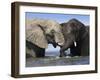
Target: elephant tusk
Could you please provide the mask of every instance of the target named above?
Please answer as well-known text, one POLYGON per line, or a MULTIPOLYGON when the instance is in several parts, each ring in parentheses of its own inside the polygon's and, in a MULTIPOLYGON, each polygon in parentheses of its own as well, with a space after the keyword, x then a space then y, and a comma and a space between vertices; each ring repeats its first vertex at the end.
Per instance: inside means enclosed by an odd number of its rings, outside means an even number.
POLYGON ((60 46, 64 45, 64 43, 56 43, 60 46))
POLYGON ((74 42, 75 48, 77 46, 76 42, 74 42))

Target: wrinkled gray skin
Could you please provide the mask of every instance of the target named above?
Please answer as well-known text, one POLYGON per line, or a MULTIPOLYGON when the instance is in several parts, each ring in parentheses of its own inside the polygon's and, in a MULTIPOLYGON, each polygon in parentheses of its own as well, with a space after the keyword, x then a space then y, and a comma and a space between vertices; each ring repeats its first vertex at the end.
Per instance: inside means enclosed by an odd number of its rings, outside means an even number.
MULTIPOLYGON (((30 50, 28 51, 33 50, 31 52, 27 53, 26 57, 32 56, 33 57, 45 57, 45 48, 41 48, 38 46, 29 41, 26 40, 26 47, 28 48, 25 48, 30 50)), ((47 39, 48 44, 52 44, 55 48, 57 46, 56 42, 54 38, 54 34, 53 36, 54 32, 51 32, 51 34, 45 34, 45 32, 43 28, 42 26, 38 25, 36 26, 40 27, 42 31, 44 31, 44 34, 47 39)))
POLYGON ((48 44, 52 44, 55 49, 57 45, 58 45, 55 40, 54 33, 53 29, 51 32, 51 34, 45 34, 45 32, 42 26, 41 25, 37 25, 41 28, 41 31, 42 29, 47 40, 48 44))
POLYGON ((61 47, 60 52, 60 57, 66 56, 65 52, 69 47, 71 51, 71 56, 77 56, 75 55, 80 56, 89 56, 89 26, 85 26, 84 24, 79 21, 75 19, 72 19, 68 21, 69 22, 63 23, 61 24, 62 28, 62 32, 64 36, 65 42, 63 46, 61 46, 56 43, 55 43, 53 39, 55 39, 51 36, 48 36, 47 38, 49 42, 54 44, 55 48, 57 45, 61 47), (75 44, 74 43, 76 43, 76 47, 75 44))
MULTIPOLYGON (((45 57, 45 48, 41 48, 31 42, 26 40, 26 47, 27 47, 27 49, 29 49, 33 51, 29 54, 28 52, 27 54, 26 57, 29 57, 32 56, 32 57, 45 57)), ((54 47, 56 47, 57 44, 56 43, 54 43, 55 41, 54 40, 48 41, 48 44, 53 44, 54 47)), ((48 36, 47 36, 48 37, 48 36)), ((49 39, 49 38, 48 39, 49 39)))
POLYGON ((75 55, 84 56, 89 56, 89 27, 84 25, 84 24, 79 21, 75 19, 72 19, 66 23, 63 23, 61 24, 62 28, 62 32, 64 36, 65 40, 65 43, 62 47, 61 45, 60 54, 61 57, 66 55, 64 54, 65 50, 67 50, 69 48, 71 48, 72 51, 74 49, 75 52, 76 50, 75 54, 74 53, 70 53, 73 55, 77 54, 75 55), (72 44, 76 43, 76 46, 72 44))
POLYGON ((65 41, 64 40, 63 33, 62 35, 61 27, 59 23, 53 20, 38 19, 36 19, 28 20, 27 18, 26 23, 26 27, 25 25, 26 29, 26 54, 28 54, 34 57, 44 57, 45 55, 45 50, 48 46, 48 44, 52 42, 53 46, 54 46, 54 48, 56 43, 60 45, 63 45, 65 41), (47 39, 49 35, 51 37, 53 38, 52 41, 48 41, 47 39))
MULTIPOLYGON (((43 48, 41 48, 31 42, 26 40, 26 49, 32 52, 27 53, 26 56, 27 57, 31 57, 29 56, 36 57, 44 57, 45 55, 45 49, 43 48)), ((27 52, 28 52, 28 51, 27 50, 27 52)))

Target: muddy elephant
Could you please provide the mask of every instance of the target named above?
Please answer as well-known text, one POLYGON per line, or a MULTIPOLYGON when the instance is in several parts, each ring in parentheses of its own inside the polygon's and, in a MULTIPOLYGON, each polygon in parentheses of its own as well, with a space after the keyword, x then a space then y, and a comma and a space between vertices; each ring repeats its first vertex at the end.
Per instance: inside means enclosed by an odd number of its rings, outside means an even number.
POLYGON ((61 46, 63 45, 65 41, 64 42, 64 37, 61 31, 61 27, 59 23, 53 20, 38 19, 33 19, 31 20, 26 20, 26 53, 29 54, 34 57, 44 57, 45 55, 45 50, 48 46, 49 43, 55 42, 56 43, 53 43, 53 45, 55 48, 55 44, 59 44, 61 46), (47 40, 48 36, 52 37, 52 39, 53 41, 48 40, 48 38, 47 40))
POLYGON ((84 24, 76 19, 72 19, 68 21, 69 22, 63 23, 61 24, 62 28, 62 32, 64 36, 65 42, 63 46, 61 46, 60 53, 60 57, 65 56, 65 52, 64 54, 65 50, 68 50, 66 49, 70 48, 71 52, 72 57, 73 55, 84 56, 89 56, 89 27, 84 25, 84 24))

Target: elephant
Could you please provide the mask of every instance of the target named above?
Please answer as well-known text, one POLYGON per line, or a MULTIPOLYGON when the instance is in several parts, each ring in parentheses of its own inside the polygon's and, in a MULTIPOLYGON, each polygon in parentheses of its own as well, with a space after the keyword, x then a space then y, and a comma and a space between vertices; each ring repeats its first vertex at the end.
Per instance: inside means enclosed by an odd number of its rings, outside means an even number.
POLYGON ((64 37, 61 31, 61 25, 57 22, 53 20, 45 19, 33 19, 31 20, 26 20, 26 54, 29 54, 34 57, 44 57, 45 55, 45 49, 49 46, 47 45, 51 43, 51 45, 52 43, 54 47, 56 47, 55 45, 59 44, 60 46, 64 45, 65 41, 64 42, 64 37), (48 40, 48 36, 52 37, 52 41, 48 40))
POLYGON ((44 48, 41 48, 34 44, 26 40, 26 46, 27 56, 25 57, 31 57, 29 56, 36 57, 44 57, 45 55, 44 56, 45 50, 44 48))
POLYGON ((69 47, 71 51, 71 55, 74 56, 74 55, 83 56, 89 56, 89 26, 85 26, 83 23, 78 20, 73 18, 74 19, 69 20, 68 22, 62 23, 61 24, 62 28, 62 32, 64 36, 65 42, 63 46, 59 46, 61 47, 60 52, 60 57, 65 56, 67 55, 64 53, 65 49, 66 51, 69 47))

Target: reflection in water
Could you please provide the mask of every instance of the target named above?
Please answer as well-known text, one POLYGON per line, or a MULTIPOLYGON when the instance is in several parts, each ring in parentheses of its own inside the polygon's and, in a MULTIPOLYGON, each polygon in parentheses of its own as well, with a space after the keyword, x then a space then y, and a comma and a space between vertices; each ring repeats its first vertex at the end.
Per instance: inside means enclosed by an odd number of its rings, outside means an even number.
POLYGON ((75 57, 69 58, 63 57, 61 58, 57 57, 59 58, 55 57, 51 57, 39 58, 33 58, 31 57, 26 60, 26 67, 36 67, 49 66, 62 66, 66 65, 64 66, 69 65, 85 65, 89 64, 89 56, 85 56, 87 57, 75 57))

